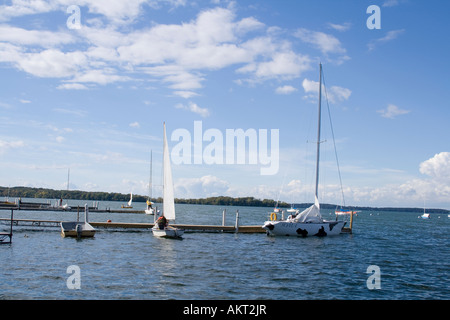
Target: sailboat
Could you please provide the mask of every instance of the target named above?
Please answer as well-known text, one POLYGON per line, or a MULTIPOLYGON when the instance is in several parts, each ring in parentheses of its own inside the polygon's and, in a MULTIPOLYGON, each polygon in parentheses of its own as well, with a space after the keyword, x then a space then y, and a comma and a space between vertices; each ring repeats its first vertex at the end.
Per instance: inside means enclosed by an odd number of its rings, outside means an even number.
POLYGON ((423 213, 420 217, 420 218, 425 219, 430 219, 430 214, 428 213, 426 213, 425 203, 425 199, 424 201, 424 208, 423 213))
POLYGON ((344 209, 340 208, 342 209, 337 209, 335 210, 335 214, 338 216, 344 215, 357 214, 358 211, 356 211, 349 209, 344 209))
MULTIPOLYGON (((163 143, 163 217, 168 221, 175 221, 175 213, 174 194, 173 185, 172 174, 169 151, 168 146, 166 134, 166 128, 164 122, 163 143)), ((166 224, 160 226, 157 221, 152 229, 153 235, 157 237, 174 238, 181 238, 184 233, 184 230, 178 229, 170 226, 166 224)))
POLYGON ((128 205, 123 205, 120 207, 125 208, 133 208, 132 205, 133 194, 131 192, 130 195, 130 199, 127 204, 128 205))
POLYGON ((152 150, 151 152, 150 166, 150 170, 149 189, 149 196, 146 202, 147 206, 147 207, 145 210, 145 214, 150 215, 154 215, 157 209, 152 207, 153 203, 152 201, 151 203, 152 191, 152 150))
POLYGON ((314 204, 296 215, 289 216, 286 220, 276 221, 266 221, 262 227, 266 230, 267 234, 273 236, 297 236, 301 237, 316 236, 328 236, 340 234, 346 222, 337 220, 333 221, 324 220, 320 213, 320 204, 318 198, 319 174, 320 147, 321 121, 321 102, 322 80, 322 66, 320 63, 319 90, 318 123, 317 153, 316 156, 316 171, 315 194, 314 204))
POLYGON ((79 238, 84 237, 94 237, 96 230, 93 226, 88 223, 88 206, 86 203, 85 208, 85 221, 83 222, 75 221, 77 222, 62 222, 60 223, 61 229, 61 233, 62 237, 75 237, 79 238))

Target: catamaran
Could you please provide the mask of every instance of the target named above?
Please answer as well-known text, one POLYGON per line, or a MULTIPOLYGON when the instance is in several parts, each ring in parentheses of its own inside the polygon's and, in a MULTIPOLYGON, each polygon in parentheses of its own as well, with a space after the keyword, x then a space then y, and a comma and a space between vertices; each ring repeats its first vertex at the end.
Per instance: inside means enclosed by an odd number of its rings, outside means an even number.
POLYGON ((340 234, 346 223, 345 221, 330 221, 323 219, 320 213, 320 206, 318 198, 319 176, 320 145, 321 125, 321 102, 322 80, 322 66, 320 63, 319 88, 318 124, 318 131, 316 161, 316 170, 315 195, 314 204, 300 213, 291 215, 286 220, 276 221, 266 221, 262 227, 266 230, 267 234, 273 236, 297 236, 301 237, 316 236, 327 236, 340 234))

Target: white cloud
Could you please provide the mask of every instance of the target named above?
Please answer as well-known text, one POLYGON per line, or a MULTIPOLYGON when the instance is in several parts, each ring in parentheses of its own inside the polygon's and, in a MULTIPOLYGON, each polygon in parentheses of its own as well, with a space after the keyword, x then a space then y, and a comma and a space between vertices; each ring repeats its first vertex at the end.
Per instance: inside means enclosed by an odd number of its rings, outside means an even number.
POLYGON ((198 96, 199 95, 195 92, 191 91, 175 91, 174 94, 178 96, 182 97, 186 99, 188 99, 194 96, 198 96))
POLYGON ((182 109, 187 110, 200 115, 203 117, 208 117, 210 114, 208 109, 199 107, 198 105, 192 102, 190 102, 186 105, 182 104, 177 104, 175 107, 178 109, 182 109))
POLYGON ((55 32, 43 30, 28 30, 21 28, 11 26, 7 25, 0 25, 0 41, 1 41, 17 45, 30 45, 48 48, 64 44, 72 43, 76 41, 74 37, 70 33, 61 31, 55 32))
MULTIPOLYGON (((337 64, 341 64, 350 58, 346 53, 346 49, 342 45, 340 41, 333 35, 322 32, 309 30, 304 28, 300 28, 293 35, 305 42, 310 44, 321 52, 328 61, 333 62, 337 64)), ((333 28, 339 28, 336 24, 333 28)), ((344 27, 340 26, 341 30, 344 27)))
POLYGON ((321 32, 313 31, 303 28, 299 28, 295 34, 296 37, 307 43, 311 44, 325 54, 330 53, 339 53, 341 54, 346 52, 341 43, 335 36, 321 32))
MULTIPOLYGON (((148 81, 160 80, 177 95, 187 99, 196 95, 195 90, 202 88, 209 72, 235 66, 237 74, 245 74, 248 79, 239 79, 240 83, 249 82, 258 82, 275 79, 280 80, 289 80, 300 76, 302 72, 310 69, 311 61, 308 56, 294 52, 290 42, 280 37, 280 33, 275 34, 274 27, 268 27, 252 16, 238 19, 233 5, 203 10, 193 20, 177 24, 155 24, 139 29, 131 30, 123 27, 125 22, 129 23, 139 18, 145 7, 158 8, 164 5, 175 7, 187 5, 187 1, 172 0, 136 0, 124 2, 120 0, 107 0, 92 1, 82 0, 77 3, 82 9, 82 28, 78 30, 27 30, 5 24, 0 26, 0 62, 9 63, 18 69, 37 77, 60 78, 63 82, 56 88, 68 90, 84 90, 89 88, 84 84, 102 85, 123 81, 142 81, 142 75, 147 76, 148 81), (71 45, 77 43, 76 52, 71 45)), ((1 6, 0 20, 6 21, 13 17, 64 10, 74 2, 69 0, 38 1, 16 0, 9 6, 5 5, 1 6)), ((337 50, 335 43, 332 50, 337 50)))
POLYGON ((229 185, 227 181, 219 179, 218 177, 210 175, 206 175, 199 178, 184 178, 176 180, 174 186, 175 190, 175 194, 177 198, 200 198, 226 195, 229 189, 229 185))
POLYGON ((384 37, 373 40, 367 45, 369 50, 370 51, 374 50, 378 45, 395 40, 397 38, 403 33, 405 32, 405 29, 400 29, 396 30, 388 31, 384 37))
MULTIPOLYGON (((337 86, 332 86, 327 90, 323 85, 322 90, 322 94, 327 96, 330 102, 335 103, 344 101, 348 100, 351 94, 351 90, 350 89, 337 86)), ((306 98, 315 102, 318 98, 319 88, 319 82, 313 81, 314 80, 309 80, 305 78, 302 83, 303 88, 306 94, 306 98)))
POLYGON ((399 5, 399 0, 385 0, 382 5, 384 7, 391 7, 399 5))
POLYGON ((17 57, 16 63, 18 64, 19 68, 26 72, 39 77, 58 78, 64 78, 73 76, 87 62, 84 54, 80 52, 72 52, 64 53, 58 50, 53 49, 49 49, 36 53, 27 53, 17 57))
POLYGON ((351 23, 347 22, 342 24, 338 24, 328 23, 329 27, 333 29, 341 32, 348 31, 350 29, 351 25, 351 23))
POLYGON ((65 83, 60 85, 56 88, 58 89, 65 90, 63 89, 70 90, 87 90, 88 88, 88 87, 82 84, 76 83, 65 83))
POLYGON ((442 152, 437 154, 432 158, 425 161, 420 164, 420 172, 438 180, 444 181, 450 185, 450 152, 442 152))
POLYGON ((401 109, 395 105, 389 104, 387 108, 386 109, 378 110, 377 112, 381 114, 381 116, 386 118, 393 119, 398 116, 401 115, 407 114, 411 111, 409 110, 407 110, 401 109))
POLYGON ((0 140, 0 154, 2 154, 11 149, 16 149, 20 148, 25 147, 25 145, 24 141, 20 140, 12 141, 8 141, 0 140))
POLYGON ((294 92, 298 90, 296 88, 289 85, 284 85, 286 86, 277 87, 275 91, 276 91, 277 94, 285 94, 285 95, 293 93, 294 92))
POLYGON ((139 122, 135 121, 137 122, 130 123, 129 126, 135 128, 140 128, 140 126, 139 122))

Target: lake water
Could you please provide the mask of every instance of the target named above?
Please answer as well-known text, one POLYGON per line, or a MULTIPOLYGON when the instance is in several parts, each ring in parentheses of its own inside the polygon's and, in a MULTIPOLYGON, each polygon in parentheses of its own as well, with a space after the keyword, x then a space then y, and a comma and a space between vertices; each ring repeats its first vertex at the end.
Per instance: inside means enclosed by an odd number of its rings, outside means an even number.
MULTIPOLYGON (((12 245, 0 245, 2 269, 0 276, 0 299, 127 299, 250 300, 371 299, 427 299, 450 300, 450 249, 449 245, 450 219, 446 214, 432 214, 429 220, 418 219, 418 213, 399 212, 363 211, 355 217, 353 234, 319 238, 269 237, 264 234, 185 233, 183 240, 162 239, 153 237, 150 230, 140 231, 116 231, 99 229, 93 239, 61 238, 59 228, 40 228, 15 226, 12 245), (74 273, 67 271, 69 266, 78 266, 80 273, 79 289, 68 288, 67 281, 74 273), (374 273, 367 273, 369 266, 378 266, 380 287, 369 290, 367 282, 374 273)), ((177 205, 177 224, 222 224, 222 206, 177 205)), ((239 210, 241 225, 262 225, 268 217, 269 208, 245 207, 227 207, 227 225, 235 225, 235 211, 239 210)), ((128 213, 98 213, 90 212, 90 221, 137 222, 153 222, 153 216, 128 213)), ((27 219, 76 220, 76 213, 15 211, 15 219, 27 219)), ((100 202, 99 207, 119 208, 121 203, 100 202)), ((9 219, 10 211, 0 211, 0 217, 9 219)), ((144 209, 145 203, 134 203, 134 209, 144 209)), ((321 214, 332 219, 331 210, 323 210, 321 214)), ((84 205, 83 201, 69 201, 70 205, 84 205)), ((0 231, 9 227, 0 224, 0 231)))

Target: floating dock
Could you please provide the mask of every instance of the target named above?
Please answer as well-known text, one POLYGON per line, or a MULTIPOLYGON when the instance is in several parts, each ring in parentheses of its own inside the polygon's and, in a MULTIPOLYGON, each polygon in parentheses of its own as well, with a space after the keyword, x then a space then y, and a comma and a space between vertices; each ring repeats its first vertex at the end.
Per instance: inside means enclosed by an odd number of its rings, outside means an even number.
MULTIPOLYGON (((50 206, 28 205, 24 205, 18 206, 15 204, 0 204, 0 210, 20 210, 33 211, 56 212, 75 212, 84 210, 84 207, 78 207, 78 206, 67 208, 50 206)), ((89 207, 89 212, 104 213, 133 213, 144 214, 145 212, 144 210, 122 209, 112 209, 110 208, 100 209, 96 207, 89 207)))
MULTIPOLYGON (((173 224, 172 226, 177 228, 182 229, 186 232, 212 232, 235 233, 265 233, 265 230, 260 226, 238 226, 237 228, 234 226, 206 225, 173 224)), ((92 222, 88 222, 94 227, 108 229, 122 229, 126 230, 137 229, 151 229, 154 225, 154 223, 137 223, 115 222, 92 222)), ((45 227, 59 227, 62 221, 50 220, 22 219, 14 219, 11 223, 15 226, 45 227)), ((11 222, 11 220, 6 218, 0 218, 0 221, 11 222)))

